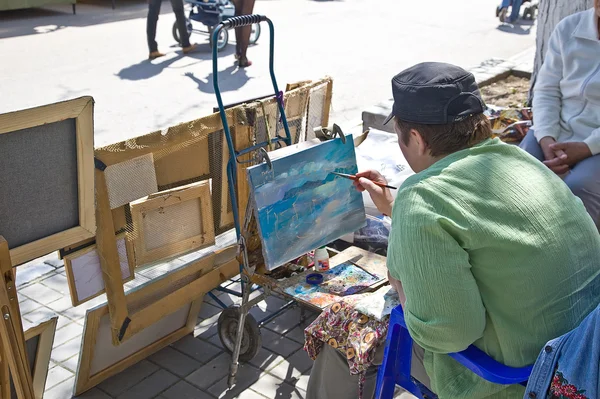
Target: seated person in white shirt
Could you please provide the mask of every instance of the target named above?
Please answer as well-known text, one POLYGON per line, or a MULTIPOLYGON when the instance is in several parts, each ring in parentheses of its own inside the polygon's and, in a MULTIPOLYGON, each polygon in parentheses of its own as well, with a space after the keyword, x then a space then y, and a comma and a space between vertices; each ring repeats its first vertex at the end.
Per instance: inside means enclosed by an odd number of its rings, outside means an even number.
POLYGON ((559 23, 551 36, 545 60, 534 87, 533 107, 534 123, 532 128, 521 144, 522 148, 543 162, 558 175, 564 176, 564 181, 583 202, 588 212, 600 230, 600 23, 600 0, 595 0, 595 8, 569 16, 559 23))

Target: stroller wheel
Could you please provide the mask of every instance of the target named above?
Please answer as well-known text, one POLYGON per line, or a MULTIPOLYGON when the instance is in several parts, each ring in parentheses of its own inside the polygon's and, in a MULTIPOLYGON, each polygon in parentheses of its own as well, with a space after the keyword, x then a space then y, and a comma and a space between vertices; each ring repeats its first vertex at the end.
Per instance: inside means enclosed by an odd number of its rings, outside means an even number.
MULTIPOLYGON (((217 51, 220 51, 226 47, 228 43, 229 38, 229 34, 227 29, 222 29, 219 33, 219 37, 217 41, 217 51)), ((214 30, 211 26, 208 30, 210 43, 211 47, 213 46, 213 32, 214 30)))
MULTIPOLYGON (((177 28, 177 23, 176 21, 173 25, 172 30, 172 34, 174 39, 177 43, 181 45, 181 39, 179 33, 178 26, 177 28)), ((191 36, 192 30, 192 24, 190 19, 186 17, 186 25, 188 36, 188 37, 191 36)))
POLYGON ((260 36, 261 32, 261 28, 260 24, 253 24, 251 30, 252 28, 249 41, 249 44, 254 45, 258 40, 260 36))

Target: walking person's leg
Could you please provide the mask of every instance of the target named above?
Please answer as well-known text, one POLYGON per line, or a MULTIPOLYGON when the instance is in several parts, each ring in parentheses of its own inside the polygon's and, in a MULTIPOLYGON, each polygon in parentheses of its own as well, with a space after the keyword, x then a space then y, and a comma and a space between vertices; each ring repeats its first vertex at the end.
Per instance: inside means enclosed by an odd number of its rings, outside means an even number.
MULTIPOLYGON (((239 66, 244 67, 250 66, 252 64, 247 57, 247 49, 249 45, 250 36, 252 27, 250 26, 244 26, 246 27, 236 28, 236 58, 238 58, 239 66)), ((236 10, 236 16, 247 15, 251 15, 253 11, 255 0, 236 0, 235 4, 236 10)))
POLYGON ((189 35, 187 31, 187 25, 185 13, 184 8, 183 0, 171 0, 172 8, 174 13, 176 17, 176 21, 177 27, 180 37, 181 43, 184 53, 187 53, 193 50, 197 45, 191 45, 189 39, 189 35))
POLYGON ((158 51, 158 46, 156 40, 156 31, 160 10, 162 0, 148 0, 148 4, 147 29, 147 39, 149 50, 149 58, 152 59, 162 56, 163 54, 158 51))
POLYGON ((500 21, 500 22, 504 22, 507 14, 508 8, 511 4, 511 0, 502 0, 501 4, 498 9, 499 9, 498 13, 497 15, 500 21))
POLYGON ((510 18, 510 22, 513 23, 517 21, 519 19, 520 15, 520 11, 522 4, 523 0, 513 0, 510 18))

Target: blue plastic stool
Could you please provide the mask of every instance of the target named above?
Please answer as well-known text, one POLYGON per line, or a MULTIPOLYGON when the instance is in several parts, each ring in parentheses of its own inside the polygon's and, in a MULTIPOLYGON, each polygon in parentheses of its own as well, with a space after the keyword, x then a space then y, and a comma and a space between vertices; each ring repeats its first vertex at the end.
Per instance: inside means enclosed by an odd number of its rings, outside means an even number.
MULTIPOLYGON (((410 371, 411 367, 413 341, 408 332, 402 309, 399 305, 391 313, 383 362, 379 369, 375 397, 379 399, 389 399, 393 398, 396 384, 420 399, 436 398, 436 396, 411 377, 410 371)), ((531 373, 533 366, 529 366, 521 368, 515 368, 504 365, 496 361, 475 346, 472 345, 462 352, 449 354, 453 358, 482 378, 495 384, 521 384, 525 385, 531 373)))

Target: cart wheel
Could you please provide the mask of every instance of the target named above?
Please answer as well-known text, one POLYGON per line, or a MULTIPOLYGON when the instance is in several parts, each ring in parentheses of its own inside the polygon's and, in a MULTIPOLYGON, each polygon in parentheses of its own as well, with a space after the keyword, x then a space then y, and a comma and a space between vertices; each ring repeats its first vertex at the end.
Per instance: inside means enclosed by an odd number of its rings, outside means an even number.
MULTIPOLYGON (((181 39, 179 36, 179 32, 177 27, 177 23, 176 21, 173 25, 172 30, 172 34, 175 41, 181 45, 181 39)), ((192 24, 190 19, 186 17, 186 26, 188 34, 188 36, 191 36, 192 30, 192 24)))
MULTIPOLYGON (((220 340, 226 350, 232 355, 234 349, 239 319, 240 311, 239 306, 232 306, 222 311, 218 321, 218 332, 220 340)), ((246 317, 240 352, 239 361, 244 363, 250 361, 255 357, 262 345, 262 340, 260 331, 258 324, 253 316, 249 314, 246 317)))
MULTIPOLYGON (((227 29, 222 29, 220 32, 219 37, 217 43, 217 51, 220 51, 226 47, 228 43, 229 37, 229 33, 227 29)), ((210 26, 208 30, 209 38, 209 39, 211 47, 213 46, 213 35, 214 29, 210 26)))
POLYGON ((250 36, 249 43, 252 45, 256 44, 260 36, 261 32, 261 28, 260 24, 253 24, 250 36))

